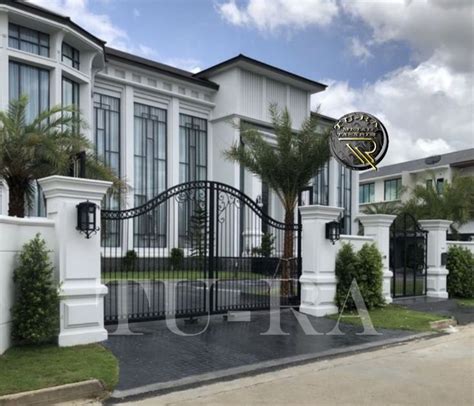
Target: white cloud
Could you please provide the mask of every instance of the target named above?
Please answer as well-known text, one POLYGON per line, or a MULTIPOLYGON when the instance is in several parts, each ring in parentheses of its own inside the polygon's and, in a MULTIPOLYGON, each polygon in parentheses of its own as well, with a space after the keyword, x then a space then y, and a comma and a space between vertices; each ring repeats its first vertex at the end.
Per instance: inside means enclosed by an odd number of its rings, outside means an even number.
POLYGON ((192 58, 167 58, 169 59, 165 59, 163 63, 194 73, 198 73, 202 70, 200 61, 197 60, 192 58))
POLYGON ((346 82, 326 81, 329 85, 326 91, 313 96, 312 104, 314 109, 320 104, 320 112, 337 118, 351 111, 365 111, 378 117, 386 125, 390 139, 389 151, 383 163, 387 164, 460 149, 472 147, 474 131, 472 117, 474 106, 473 88, 474 84, 472 76, 457 72, 439 63, 435 57, 413 68, 408 66, 390 73, 372 84, 367 84, 359 89, 352 88, 346 82))
POLYGON ((312 25, 327 26, 336 15, 338 11, 336 0, 248 0, 246 5, 238 5, 235 0, 228 0, 217 5, 218 11, 225 20, 234 25, 241 26, 246 25, 254 27, 261 31, 267 31, 272 32, 283 28, 292 29, 302 29, 312 25))
POLYGON ((357 38, 352 38, 351 40, 350 49, 351 53, 358 59, 363 62, 364 62, 373 57, 373 55, 367 46, 366 46, 357 38))

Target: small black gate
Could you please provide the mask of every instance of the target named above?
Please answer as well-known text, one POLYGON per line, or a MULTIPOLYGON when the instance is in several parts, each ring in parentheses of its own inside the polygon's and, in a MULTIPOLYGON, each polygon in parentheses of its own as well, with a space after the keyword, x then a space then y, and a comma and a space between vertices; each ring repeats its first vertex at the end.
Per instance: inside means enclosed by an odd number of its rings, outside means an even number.
POLYGON ((186 317, 240 310, 257 310, 270 308, 270 298, 278 295, 282 306, 299 306, 300 247, 300 224, 286 225, 267 216, 255 202, 237 189, 221 183, 208 181, 197 181, 180 184, 167 190, 142 206, 123 211, 101 210, 102 251, 102 280, 110 288, 105 300, 105 323, 115 323, 121 320, 137 321, 159 319, 167 316, 186 317))
POLYGON ((425 295, 427 287, 427 231, 423 230, 413 216, 407 213, 403 213, 396 218, 390 229, 390 267, 393 273, 393 285, 392 289, 394 297, 414 296, 425 295))

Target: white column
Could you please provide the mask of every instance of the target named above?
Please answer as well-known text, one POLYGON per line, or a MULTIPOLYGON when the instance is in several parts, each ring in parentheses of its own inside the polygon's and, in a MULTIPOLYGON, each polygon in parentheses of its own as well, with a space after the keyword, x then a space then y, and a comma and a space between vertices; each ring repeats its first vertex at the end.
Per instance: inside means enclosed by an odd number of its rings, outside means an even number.
POLYGON ((328 189, 329 197, 328 195, 329 205, 335 207, 338 203, 338 197, 337 192, 338 192, 339 170, 338 163, 335 158, 331 157, 329 160, 328 167, 329 172, 328 189))
POLYGON ((3 72, 0 76, 0 110, 4 111, 8 108, 9 100, 9 96, 8 92, 9 86, 9 68, 8 45, 8 14, 5 12, 0 12, 0 72, 3 72))
POLYGON ((367 236, 372 237, 382 255, 383 271, 383 295, 387 304, 392 302, 392 292, 391 294, 393 272, 390 269, 390 227, 396 217, 395 215, 381 214, 373 214, 371 215, 359 215, 358 218, 361 222, 364 228, 364 235, 367 236))
POLYGON ((446 220, 419 220, 419 223, 424 230, 428 231, 427 252, 427 296, 438 298, 448 298, 447 285, 447 279, 448 271, 445 265, 442 264, 441 258, 442 254, 447 252, 446 234, 449 227, 452 223, 452 221, 446 220))
POLYGON ((107 293, 107 287, 101 283, 101 260, 100 231, 88 239, 76 229, 77 221, 77 204, 88 200, 97 205, 97 220, 100 227, 100 209, 101 200, 112 182, 57 176, 52 176, 39 180, 47 201, 47 217, 55 221, 55 230, 57 245, 55 253, 55 265, 59 275, 59 280, 61 292, 59 346, 70 346, 103 341, 107 338, 107 332, 104 327, 103 298, 107 293))
POLYGON ((304 206, 299 208, 302 220, 302 276, 300 277, 301 287, 301 299, 300 312, 318 317, 337 313, 338 309, 334 302, 335 298, 337 281, 335 273, 335 263, 338 245, 333 245, 330 240, 326 239, 325 232, 326 223, 337 219, 343 210, 343 208, 316 205, 304 206))

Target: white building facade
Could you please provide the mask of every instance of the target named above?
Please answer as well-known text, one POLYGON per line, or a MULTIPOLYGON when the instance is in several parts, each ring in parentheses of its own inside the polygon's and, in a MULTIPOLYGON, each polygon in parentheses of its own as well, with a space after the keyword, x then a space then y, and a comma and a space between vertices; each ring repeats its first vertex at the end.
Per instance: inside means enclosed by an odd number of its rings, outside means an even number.
MULTIPOLYGON (((6 109, 10 100, 26 93, 29 97, 28 117, 32 118, 42 110, 58 104, 78 106, 88 126, 84 133, 95 145, 98 153, 127 184, 127 194, 123 202, 109 201, 108 208, 131 208, 142 204, 174 185, 191 180, 213 180, 234 186, 254 199, 261 197, 266 213, 277 219, 283 219, 283 211, 276 195, 257 178, 223 157, 223 152, 240 139, 239 130, 231 124, 242 120, 255 125, 271 138, 273 132, 268 111, 269 105, 273 103, 289 109, 295 131, 310 114, 310 96, 325 90, 325 85, 241 55, 195 74, 107 47, 105 43, 74 23, 68 18, 23 2, 0 1, 0 109, 6 109)), ((343 167, 332 158, 315 178, 310 192, 312 203, 344 208, 344 234, 357 234, 358 194, 358 174, 343 167)), ((0 214, 8 213, 8 189, 4 181, 0 188, 0 214)), ((44 215, 44 200, 39 192, 34 207, 30 212, 31 216, 44 215)), ((334 120, 321 115, 322 128, 331 126, 334 120)))

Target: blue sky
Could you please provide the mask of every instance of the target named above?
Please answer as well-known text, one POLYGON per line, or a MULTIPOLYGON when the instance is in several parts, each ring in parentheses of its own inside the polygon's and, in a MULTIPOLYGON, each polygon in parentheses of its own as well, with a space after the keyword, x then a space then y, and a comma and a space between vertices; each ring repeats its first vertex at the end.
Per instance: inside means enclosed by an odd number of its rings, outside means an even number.
POLYGON ((241 53, 313 79, 333 78, 339 80, 346 80, 353 86, 359 86, 366 82, 373 82, 385 73, 409 63, 410 55, 408 47, 401 42, 393 43, 387 46, 379 46, 375 51, 377 57, 370 61, 364 61, 350 53, 350 39, 354 37, 369 38, 370 32, 360 19, 351 18, 346 14, 339 15, 328 27, 308 26, 301 30, 273 32, 261 32, 256 28, 251 27, 247 29, 232 25, 223 19, 219 12, 218 5, 224 3, 213 0, 178 0, 174 1, 128 0, 91 2, 91 10, 99 14, 108 14, 113 22, 125 30, 133 42, 143 44, 152 50, 146 56, 164 61, 179 62, 186 68, 196 66, 204 68, 241 53))
POLYGON ((241 53, 329 85, 327 90, 312 96, 312 108, 337 118, 351 111, 363 111, 373 114, 384 122, 390 137, 390 147, 383 164, 392 163, 474 147, 474 54, 473 0, 94 0, 29 0, 64 14, 114 47, 195 72, 241 53))

